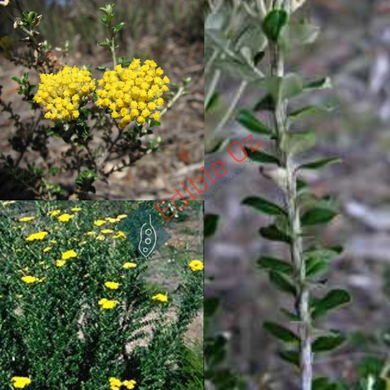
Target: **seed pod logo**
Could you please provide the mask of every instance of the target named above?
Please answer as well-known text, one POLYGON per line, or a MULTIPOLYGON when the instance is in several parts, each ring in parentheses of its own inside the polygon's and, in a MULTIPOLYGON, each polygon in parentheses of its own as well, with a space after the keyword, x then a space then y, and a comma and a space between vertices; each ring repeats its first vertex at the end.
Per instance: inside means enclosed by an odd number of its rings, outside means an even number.
POLYGON ((140 231, 140 238, 139 247, 138 247, 140 252, 144 257, 148 257, 153 251, 156 245, 157 239, 156 231, 155 230, 151 222, 151 215, 149 215, 149 218, 150 222, 148 223, 143 224, 140 231))

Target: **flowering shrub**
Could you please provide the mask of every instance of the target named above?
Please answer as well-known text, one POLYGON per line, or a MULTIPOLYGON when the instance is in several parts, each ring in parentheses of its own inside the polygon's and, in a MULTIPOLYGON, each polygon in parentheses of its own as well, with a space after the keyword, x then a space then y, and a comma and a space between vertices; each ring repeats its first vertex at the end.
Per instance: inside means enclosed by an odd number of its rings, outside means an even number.
MULTIPOLYGON (((203 305, 203 262, 184 252, 175 265, 180 282, 176 290, 169 290, 157 284, 148 282, 147 275, 150 270, 150 261, 140 257, 127 239, 116 227, 121 220, 138 207, 130 202, 115 202, 102 206, 100 202, 78 202, 76 208, 74 202, 37 202, 1 202, 0 207, 0 334, 0 381, 4 389, 50 390, 55 389, 78 390, 113 390, 136 389, 145 390, 203 388, 194 386, 194 378, 183 368, 189 347, 184 337, 191 322, 203 305)), ((197 371, 198 378, 203 372, 197 371)))
POLYGON ((13 38, 1 37, 0 44, 4 57, 15 64, 37 71, 41 81, 35 94, 36 86, 29 83, 29 73, 25 72, 21 79, 13 78, 19 85, 18 93, 30 107, 33 116, 27 122, 22 121, 11 105, 0 99, 2 111, 8 113, 16 128, 15 135, 9 140, 13 150, 18 153, 18 159, 2 154, 0 158, 7 169, 8 174, 39 199, 53 199, 65 192, 59 185, 50 181, 50 177, 63 173, 77 174, 75 181, 77 198, 83 198, 96 191, 93 183, 99 179, 106 183, 111 174, 130 166, 146 155, 158 151, 162 140, 159 135, 154 137, 152 128, 160 125, 160 120, 181 96, 190 93, 185 88, 191 82, 191 78, 183 78, 182 85, 170 84, 170 80, 153 60, 146 60, 141 64, 140 58, 126 61, 124 57, 117 57, 116 52, 118 46, 115 42, 116 36, 125 23, 114 26, 114 4, 107 4, 99 10, 104 14, 99 17, 108 29, 109 37, 97 45, 110 49, 114 69, 98 66, 103 75, 100 80, 92 79, 90 70, 87 66, 70 68, 63 62, 70 49, 68 41, 60 59, 54 55, 48 42, 39 42, 37 28, 42 17, 33 11, 24 12, 18 0, 8 0, 0 3, 0 9, 3 19, 7 18, 24 37, 22 41, 27 44, 27 50, 20 52, 14 48, 13 38), (69 148, 61 155, 61 160, 52 161, 48 145, 51 137, 61 138, 69 148), (41 165, 31 164, 20 167, 26 152, 36 153, 45 162, 41 165), (116 159, 122 161, 107 169, 106 163, 116 159), (21 16, 15 16, 13 12, 19 12, 21 16))

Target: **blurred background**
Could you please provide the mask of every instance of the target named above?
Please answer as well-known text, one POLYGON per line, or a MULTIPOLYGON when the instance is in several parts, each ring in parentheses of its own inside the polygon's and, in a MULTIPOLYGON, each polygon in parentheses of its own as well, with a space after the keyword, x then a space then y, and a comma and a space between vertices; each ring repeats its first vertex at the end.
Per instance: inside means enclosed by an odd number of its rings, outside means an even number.
MULTIPOLYGON (((316 156, 340 156, 344 163, 304 177, 317 195, 331 194, 337 199, 341 213, 326 229, 322 237, 326 245, 344 245, 344 252, 335 262, 329 277, 330 286, 348 288, 353 296, 353 304, 329 317, 326 326, 347 331, 350 335, 348 343, 331 355, 317 357, 315 369, 317 374, 324 374, 333 379, 343 378, 350 385, 359 381, 370 369, 386 373, 390 349, 389 344, 390 284, 390 2, 386 0, 307 0, 302 12, 323 29, 316 44, 293 53, 288 65, 289 71, 297 71, 310 79, 314 77, 331 76, 334 86, 332 90, 316 94, 311 98, 329 101, 338 108, 333 112, 310 119, 307 124, 316 129, 318 140, 316 156)), ((217 233, 206 242, 207 275, 214 277, 206 294, 218 294, 222 299, 222 310, 213 323, 214 331, 224 331, 229 337, 229 364, 247 377, 249 389, 298 390, 295 373, 277 357, 277 342, 262 331, 263 320, 281 320, 278 308, 284 305, 283 297, 271 287, 267 278, 254 264, 261 254, 283 255, 280 246, 263 240, 258 234, 258 228, 271 222, 268 218, 240 205, 240 201, 249 195, 260 195, 276 202, 281 195, 272 184, 259 174, 259 164, 247 165, 246 170, 228 184, 222 182, 247 162, 237 163, 227 153, 209 157, 206 164, 209 169, 216 160, 223 161, 230 173, 213 187, 222 187, 213 195, 209 189, 210 198, 206 200, 206 213, 217 213, 223 217, 217 233)), ((224 133, 233 140, 241 141, 248 133, 231 119, 225 128, 224 133)), ((227 100, 233 96, 239 84, 228 80, 222 80, 220 89, 227 100)), ((242 107, 257 100, 261 94, 254 90, 248 90, 238 106, 242 107)))
MULTIPOLYGON (((161 127, 156 128, 155 135, 161 135, 164 141, 161 146, 162 151, 137 162, 136 166, 117 173, 110 177, 110 187, 101 181, 97 186, 97 197, 109 199, 160 199, 167 195, 171 195, 173 189, 190 175, 203 172, 198 170, 203 164, 203 89, 204 13, 202 0, 116 0, 114 9, 116 16, 113 23, 126 22, 125 26, 119 31, 117 41, 120 46, 116 56, 124 56, 128 61, 134 58, 154 59, 173 83, 181 84, 182 77, 192 77, 193 80, 189 87, 192 93, 180 99, 172 111, 165 115, 161 127)), ((26 10, 43 14, 42 20, 37 29, 41 34, 39 41, 47 40, 56 56, 60 57, 67 40, 69 47, 74 47, 62 61, 65 65, 74 66, 90 65, 93 78, 100 78, 102 73, 94 69, 99 66, 112 67, 111 52, 107 49, 97 46, 97 41, 104 41, 109 32, 98 16, 103 13, 98 8, 104 6, 105 0, 21 0, 22 6, 26 10)), ((3 99, 12 105, 21 116, 21 120, 29 118, 28 105, 22 102, 17 94, 17 83, 10 78, 23 76, 23 67, 16 67, 4 58, 0 56, 0 83, 3 87, 3 99)), ((0 114, 0 151, 5 154, 13 154, 8 142, 14 130, 6 114, 0 114)), ((0 37, 7 35, 14 38, 17 49, 25 51, 25 45, 19 41, 22 37, 19 31, 14 30, 11 22, 1 14, 0 37)), ((50 149, 54 158, 60 158, 61 152, 67 149, 62 141, 51 139, 50 149)), ((30 71, 30 84, 37 84, 39 79, 35 71, 30 71)), ((73 185, 74 177, 62 178, 61 185, 73 185)), ((27 162, 34 162, 34 156, 27 155, 27 162)), ((16 10, 10 8, 14 16, 18 16, 16 10)))

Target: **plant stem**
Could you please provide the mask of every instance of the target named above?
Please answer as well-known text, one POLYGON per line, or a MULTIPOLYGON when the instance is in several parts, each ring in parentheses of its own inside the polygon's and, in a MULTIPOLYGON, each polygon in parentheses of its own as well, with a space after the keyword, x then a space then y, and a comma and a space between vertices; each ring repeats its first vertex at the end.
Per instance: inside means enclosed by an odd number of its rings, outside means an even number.
MULTIPOLYGON (((302 390, 311 390, 312 386, 312 369, 313 361, 311 331, 311 318, 309 304, 310 293, 306 281, 306 268, 303 259, 303 250, 301 232, 300 212, 297 200, 296 175, 293 162, 291 157, 287 151, 282 150, 281 145, 281 141, 289 129, 287 127, 287 100, 277 99, 274 115, 274 119, 277 133, 277 143, 276 147, 282 166, 285 170, 286 174, 286 181, 284 189, 284 197, 288 213, 289 223, 291 230, 290 254, 297 280, 297 289, 296 306, 300 320, 299 330, 300 344, 299 348, 300 362, 300 382, 302 390)), ((277 44, 271 46, 271 67, 273 75, 281 78, 285 75, 283 55, 277 44)))
POLYGON ((108 27, 110 32, 111 44, 110 50, 112 54, 113 64, 114 69, 117 64, 116 53, 115 44, 114 31, 113 33, 111 22, 109 22, 108 27))

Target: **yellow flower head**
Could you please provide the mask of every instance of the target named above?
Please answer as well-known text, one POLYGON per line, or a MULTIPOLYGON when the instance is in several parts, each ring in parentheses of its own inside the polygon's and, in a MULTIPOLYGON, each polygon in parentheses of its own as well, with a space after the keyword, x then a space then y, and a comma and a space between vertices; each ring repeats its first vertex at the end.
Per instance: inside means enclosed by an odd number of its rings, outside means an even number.
POLYGON ((118 231, 116 234, 116 235, 113 236, 114 239, 125 238, 126 238, 126 236, 122 231, 118 231))
POLYGON ((108 217, 104 219, 106 220, 106 221, 110 223, 116 223, 121 221, 115 218, 108 217))
POLYGON ((62 267, 66 264, 66 260, 56 260, 55 263, 57 267, 62 267))
POLYGON ((43 250, 44 253, 47 253, 51 251, 52 247, 48 246, 49 247, 45 247, 43 250))
POLYGON ((105 240, 105 236, 101 234, 100 234, 95 238, 100 241, 104 241, 105 240))
POLYGON ((61 222, 69 222, 72 218, 72 216, 68 214, 62 214, 62 215, 58 217, 58 220, 61 222))
POLYGON ((95 222, 94 220, 94 225, 99 227, 105 224, 107 222, 104 220, 96 220, 95 222))
POLYGON ((137 264, 132 262, 127 262, 125 263, 124 263, 122 267, 125 269, 129 269, 136 268, 137 266, 137 264))
POLYGON ((57 209, 55 210, 49 211, 47 214, 52 217, 56 216, 61 213, 61 210, 57 209))
POLYGON ((77 253, 73 250, 68 250, 70 251, 63 252, 62 255, 62 260, 68 260, 68 259, 77 257, 77 253))
POLYGON ((168 301, 168 295, 166 294, 162 294, 161 293, 154 295, 152 298, 152 300, 156 300, 162 302, 163 302, 163 303, 168 301))
POLYGON ((25 276, 21 278, 24 283, 29 284, 35 283, 39 282, 39 279, 33 276, 25 276))
POLYGON ((189 263, 189 267, 190 267, 192 271, 196 272, 197 271, 202 271, 204 269, 204 265, 202 261, 200 260, 193 260, 189 263))
POLYGON ((105 234, 104 235, 113 233, 113 230, 109 229, 103 229, 102 231, 101 229, 101 234, 105 234))
POLYGON ((70 211, 74 212, 78 212, 82 209, 78 207, 74 207, 70 209, 72 210, 70 211))
POLYGON ((122 215, 118 215, 117 218, 119 220, 123 220, 123 219, 127 218, 128 215, 124 214, 120 214, 122 215))
POLYGON ((31 234, 25 239, 28 241, 43 240, 48 234, 48 232, 42 231, 43 232, 39 232, 31 234))
POLYGON ((88 236, 95 236, 96 234, 96 232, 92 231, 88 231, 90 232, 84 233, 88 236))
POLYGON ((100 299, 99 302, 98 302, 102 309, 112 309, 116 307, 116 306, 119 302, 115 300, 111 300, 104 298, 102 299, 100 299))
POLYGON ((34 220, 36 218, 34 217, 23 217, 18 220, 21 222, 29 222, 34 220))
POLYGON ((144 123, 147 118, 159 120, 161 115, 157 108, 164 105, 163 93, 169 90, 165 84, 169 84, 170 80, 165 76, 162 80, 161 77, 164 72, 160 67, 156 69, 157 65, 154 61, 146 60, 142 66, 140 59, 134 59, 126 70, 120 65, 116 66, 114 71, 106 71, 102 79, 97 82, 104 89, 95 91, 99 98, 95 104, 112 110, 111 117, 120 119, 119 126, 123 129, 131 122, 135 120, 140 124, 144 123))
POLYGON ((105 285, 107 288, 115 290, 119 288, 119 283, 115 282, 113 282, 107 281, 109 282, 105 282, 105 285))
POLYGON ((11 384, 16 388, 22 389, 27 386, 31 383, 31 379, 27 377, 22 377, 16 376, 11 378, 11 384))
POLYGON ((4 51, 2 54, 3 57, 7 59, 11 59, 12 57, 11 51, 12 53, 14 46, 14 39, 7 36, 5 36, 1 38, 0 43, 0 47, 2 47, 4 51))
POLYGON ((37 103, 47 107, 48 111, 44 117, 55 122, 63 120, 70 121, 78 118, 80 114, 78 109, 81 103, 92 99, 92 92, 96 89, 95 80, 91 80, 90 71, 78 69, 75 65, 73 68, 66 66, 55 75, 53 73, 47 74, 40 74, 41 83, 37 93, 33 99, 37 103))
POLYGON ((126 380, 122 383, 127 389, 131 389, 130 390, 135 388, 136 382, 135 380, 126 380))

